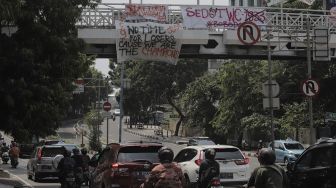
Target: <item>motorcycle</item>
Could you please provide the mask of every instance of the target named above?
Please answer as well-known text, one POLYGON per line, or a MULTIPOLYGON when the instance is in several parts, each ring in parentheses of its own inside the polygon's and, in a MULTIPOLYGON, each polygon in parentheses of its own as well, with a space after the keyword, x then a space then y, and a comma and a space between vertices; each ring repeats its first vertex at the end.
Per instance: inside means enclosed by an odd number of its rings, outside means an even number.
POLYGON ((209 186, 207 187, 212 188, 223 188, 223 187, 220 182, 220 179, 217 177, 216 177, 212 179, 209 186))
POLYGON ((82 183, 84 182, 83 171, 84 170, 80 167, 79 167, 75 169, 75 180, 76 186, 74 187, 79 188, 80 188, 82 183))
POLYGON ((67 173, 65 178, 61 183, 61 188, 71 188, 76 187, 76 185, 75 174, 72 172, 68 172, 70 173, 67 173))
POLYGON ((11 164, 12 168, 17 168, 18 164, 19 164, 18 159, 17 157, 13 158, 12 156, 11 160, 11 164))
POLYGON ((3 164, 7 164, 9 160, 9 156, 8 152, 3 152, 1 157, 3 164))

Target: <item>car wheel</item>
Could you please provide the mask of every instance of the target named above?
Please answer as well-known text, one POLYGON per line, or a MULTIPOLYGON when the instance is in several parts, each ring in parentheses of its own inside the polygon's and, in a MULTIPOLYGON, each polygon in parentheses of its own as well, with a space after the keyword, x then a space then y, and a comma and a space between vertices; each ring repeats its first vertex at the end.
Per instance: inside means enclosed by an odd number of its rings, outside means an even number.
POLYGON ((31 178, 34 182, 38 182, 39 180, 39 178, 35 170, 36 169, 33 169, 33 173, 31 178))
POLYGON ((187 174, 185 174, 186 186, 188 188, 192 188, 192 186, 189 178, 187 174))

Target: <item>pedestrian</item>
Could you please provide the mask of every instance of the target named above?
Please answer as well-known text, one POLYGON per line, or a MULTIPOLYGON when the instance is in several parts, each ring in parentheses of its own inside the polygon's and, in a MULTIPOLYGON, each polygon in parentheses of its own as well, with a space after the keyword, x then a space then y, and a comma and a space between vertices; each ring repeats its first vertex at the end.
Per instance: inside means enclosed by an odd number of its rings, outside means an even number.
POLYGON ((18 164, 18 159, 20 154, 20 150, 16 143, 17 142, 12 142, 12 146, 9 151, 9 154, 11 162, 11 166, 14 168, 16 168, 18 164))
POLYGON ((173 162, 174 153, 173 153, 172 149, 171 149, 167 147, 162 147, 158 152, 158 156, 161 164, 158 165, 153 168, 149 176, 146 180, 141 186, 143 188, 186 188, 186 182, 183 173, 181 169, 178 165, 177 163, 173 162))
POLYGON ((216 153, 214 149, 212 148, 205 150, 205 160, 203 161, 202 162, 199 169, 199 173, 198 182, 199 188, 206 188, 211 187, 210 185, 213 178, 219 177, 219 172, 220 174, 219 168, 219 164, 215 159, 216 153))
POLYGON ((247 185, 247 188, 288 188, 289 186, 289 181, 284 169, 280 166, 276 164, 275 163, 276 156, 273 150, 266 148, 264 148, 259 151, 258 160, 260 164, 260 166, 255 169, 252 173, 247 185))

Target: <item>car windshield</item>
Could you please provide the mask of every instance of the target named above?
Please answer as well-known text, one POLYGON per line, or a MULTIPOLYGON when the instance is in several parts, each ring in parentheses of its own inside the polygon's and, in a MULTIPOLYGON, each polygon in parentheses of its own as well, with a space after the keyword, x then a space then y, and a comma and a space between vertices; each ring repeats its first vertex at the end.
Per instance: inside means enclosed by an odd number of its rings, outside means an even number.
POLYGON ((128 146, 120 149, 119 152, 117 161, 119 162, 123 162, 142 161, 148 161, 152 163, 158 163, 159 161, 158 154, 158 150, 163 146, 128 146))
POLYGON ((67 151, 73 152, 72 151, 74 150, 72 149, 79 148, 75 145, 68 144, 68 145, 57 144, 55 145, 59 145, 65 147, 67 151))
POLYGON ((305 148, 299 143, 284 143, 286 149, 291 150, 301 150, 305 148))
POLYGON ((215 159, 218 160, 229 160, 240 159, 244 159, 244 157, 239 150, 240 149, 234 148, 217 148, 216 150, 215 148, 216 154, 216 155, 215 159))
POLYGON ((204 139, 206 140, 198 140, 198 144, 201 145, 215 145, 215 144, 212 140, 208 139, 204 139))
POLYGON ((64 154, 64 149, 61 147, 57 147, 53 148, 43 148, 41 154, 42 157, 55 157, 55 156, 60 154, 64 154))

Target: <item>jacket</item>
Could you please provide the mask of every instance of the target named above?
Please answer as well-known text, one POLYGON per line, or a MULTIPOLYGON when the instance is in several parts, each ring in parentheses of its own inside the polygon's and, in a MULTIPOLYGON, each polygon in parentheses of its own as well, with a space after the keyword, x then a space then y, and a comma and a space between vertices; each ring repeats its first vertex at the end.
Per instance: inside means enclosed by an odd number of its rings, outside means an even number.
POLYGON ((289 186, 289 181, 284 169, 280 166, 275 164, 271 165, 260 165, 262 166, 256 168, 252 173, 248 183, 248 188, 250 187, 261 188, 288 188, 289 186))
POLYGON ((198 179, 199 187, 202 188, 207 188, 214 177, 219 177, 220 170, 219 169, 219 164, 217 161, 213 160, 205 159, 201 164, 199 170, 199 175, 198 179))

